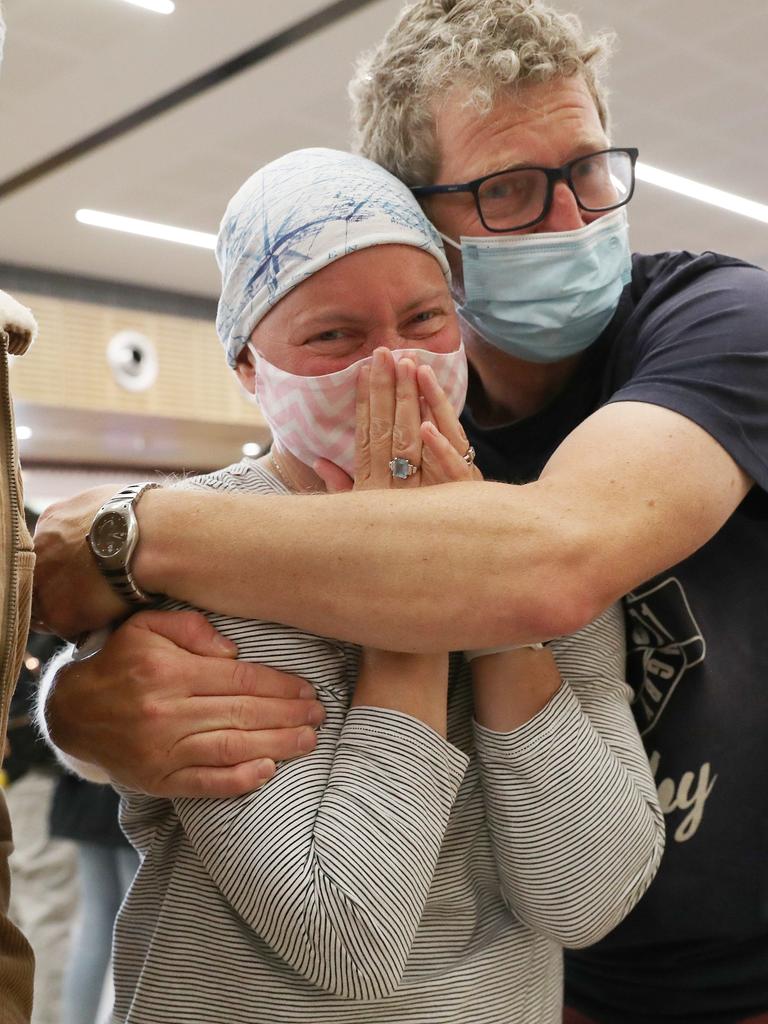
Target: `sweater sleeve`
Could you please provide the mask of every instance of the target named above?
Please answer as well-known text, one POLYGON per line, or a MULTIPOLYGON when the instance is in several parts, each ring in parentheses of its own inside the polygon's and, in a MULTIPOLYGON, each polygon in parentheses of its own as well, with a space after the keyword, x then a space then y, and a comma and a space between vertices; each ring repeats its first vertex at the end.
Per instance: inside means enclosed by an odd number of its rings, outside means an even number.
MULTIPOLYGON (((63 647, 54 654, 43 670, 34 703, 34 716, 38 732, 51 748, 62 767, 81 778, 96 783, 109 784, 111 781, 107 773, 97 765, 90 764, 66 753, 55 745, 50 735, 46 718, 46 709, 48 700, 55 685, 58 672, 77 659, 77 649, 71 644, 63 647)), ((101 642, 106 631, 98 631, 91 636, 99 637, 101 642)))
POLYGON ((650 768, 628 703, 631 691, 624 680, 624 626, 618 604, 580 632, 550 645, 564 681, 558 692, 535 717, 511 733, 497 733, 475 724, 475 734, 482 775, 487 814, 504 895, 511 909, 529 925, 567 947, 582 947, 600 940, 628 914, 653 880, 664 850, 664 824, 650 768))
MULTIPOLYGON (((469 759, 465 755, 416 718, 387 709, 358 707, 347 711, 347 698, 335 683, 311 678, 321 661, 309 649, 290 668, 313 681, 328 714, 313 754, 279 765, 276 775, 262 789, 232 800, 178 799, 173 802, 183 828, 206 869, 236 913, 300 974, 320 988, 339 997, 362 1000, 381 998, 393 992, 400 981, 431 884, 448 819, 469 759)), ((277 668, 274 639, 264 647, 262 660, 277 668)), ((248 660, 259 660, 251 646, 248 660)))

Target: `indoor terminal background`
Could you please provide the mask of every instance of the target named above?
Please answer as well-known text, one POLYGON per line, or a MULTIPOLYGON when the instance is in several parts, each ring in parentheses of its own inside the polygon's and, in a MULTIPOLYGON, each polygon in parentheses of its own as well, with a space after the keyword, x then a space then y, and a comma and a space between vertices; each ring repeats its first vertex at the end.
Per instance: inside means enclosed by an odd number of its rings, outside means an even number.
MULTIPOLYGON (((5 0, 8 37, 0 89, 0 286, 32 307, 41 325, 38 343, 12 370, 27 494, 35 507, 92 484, 208 469, 257 451, 269 440, 263 422, 226 367, 212 327, 219 281, 211 241, 229 196, 256 167, 291 149, 313 145, 345 148, 349 143, 346 87, 356 54, 380 39, 402 5, 399 0, 102 0, 5 0), (103 214, 184 230, 194 246, 95 226, 103 214)), ((764 0, 567 0, 590 29, 613 28, 619 37, 609 76, 614 143, 640 147, 639 184, 628 213, 634 250, 716 249, 768 267, 768 146, 766 142, 768 5, 764 0)))

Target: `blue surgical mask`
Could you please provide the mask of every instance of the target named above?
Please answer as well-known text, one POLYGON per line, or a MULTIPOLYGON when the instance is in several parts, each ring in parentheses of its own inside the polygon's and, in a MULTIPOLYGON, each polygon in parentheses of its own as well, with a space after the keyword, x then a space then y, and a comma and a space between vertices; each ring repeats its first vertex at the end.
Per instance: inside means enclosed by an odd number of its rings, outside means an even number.
POLYGON ((632 277, 626 211, 623 207, 579 229, 566 232, 484 237, 460 237, 460 245, 443 235, 444 240, 462 252, 465 302, 457 307, 459 315, 488 343, 522 360, 538 363, 556 362, 584 350, 596 340, 615 313, 622 290, 632 277))

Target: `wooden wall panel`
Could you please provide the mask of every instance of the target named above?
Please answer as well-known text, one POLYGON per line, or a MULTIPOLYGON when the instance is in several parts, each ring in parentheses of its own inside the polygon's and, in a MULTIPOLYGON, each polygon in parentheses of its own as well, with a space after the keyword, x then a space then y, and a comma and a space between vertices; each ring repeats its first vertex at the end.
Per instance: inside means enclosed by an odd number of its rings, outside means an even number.
POLYGON ((39 339, 24 358, 15 360, 10 374, 15 399, 43 405, 158 416, 210 422, 262 426, 264 422, 256 406, 246 398, 225 360, 212 323, 198 319, 107 306, 67 299, 21 294, 14 296, 32 309, 40 326, 39 339), (106 359, 107 343, 117 332, 133 329, 151 338, 158 352, 159 372, 155 384, 145 392, 125 391, 114 379, 106 359))

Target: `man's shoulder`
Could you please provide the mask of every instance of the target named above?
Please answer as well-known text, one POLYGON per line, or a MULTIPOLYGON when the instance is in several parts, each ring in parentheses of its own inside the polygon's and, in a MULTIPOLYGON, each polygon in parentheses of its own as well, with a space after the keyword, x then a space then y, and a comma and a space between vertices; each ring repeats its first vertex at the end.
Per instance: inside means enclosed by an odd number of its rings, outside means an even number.
POLYGON ((632 282, 624 294, 618 316, 609 331, 613 334, 608 352, 625 372, 653 353, 671 351, 678 357, 687 347, 695 357, 727 355, 734 349, 768 355, 764 326, 768 311, 768 272, 739 258, 712 252, 697 253, 681 252, 633 255, 632 282))
POLYGON ((630 295, 634 305, 682 295, 694 289, 710 289, 717 281, 728 288, 764 296, 768 295, 768 274, 765 270, 737 257, 710 251, 698 253, 683 250, 649 254, 633 253, 632 281, 630 295))

